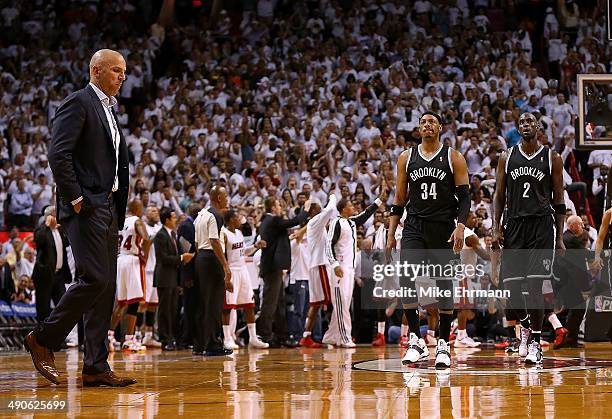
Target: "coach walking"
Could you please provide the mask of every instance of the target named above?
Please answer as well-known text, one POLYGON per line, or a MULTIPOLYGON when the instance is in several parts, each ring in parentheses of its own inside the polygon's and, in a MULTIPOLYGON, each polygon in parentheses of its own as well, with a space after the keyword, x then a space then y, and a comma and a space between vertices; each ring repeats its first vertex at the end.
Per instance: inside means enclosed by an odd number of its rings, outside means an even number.
POLYGON ((73 251, 77 272, 77 283, 70 287, 47 319, 25 338, 25 347, 30 352, 35 368, 50 381, 58 385, 60 379, 51 349, 59 346, 82 316, 84 322, 85 348, 82 378, 84 386, 126 386, 137 382, 130 378, 120 378, 112 372, 107 361, 108 352, 106 339, 115 296, 117 264, 118 229, 123 227, 127 202, 129 177, 127 146, 112 108, 117 102, 115 97, 125 79, 126 62, 119 52, 105 49, 95 52, 90 61, 90 83, 86 87, 71 94, 58 108, 53 122, 52 139, 49 149, 49 161, 57 186, 57 216, 64 227, 73 251))

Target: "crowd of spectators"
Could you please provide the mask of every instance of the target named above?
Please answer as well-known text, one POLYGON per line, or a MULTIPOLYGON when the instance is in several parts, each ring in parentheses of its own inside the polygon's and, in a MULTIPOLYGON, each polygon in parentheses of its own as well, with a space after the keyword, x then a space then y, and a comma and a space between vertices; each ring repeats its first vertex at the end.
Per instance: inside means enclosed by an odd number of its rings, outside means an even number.
MULTIPOLYGON (((372 202, 385 184, 390 192, 386 204, 393 203, 397 155, 419 142, 418 117, 426 110, 436 111, 445 119, 441 139, 464 154, 470 173, 472 209, 478 217, 475 230, 484 243, 491 227, 491 199, 495 185, 495 170, 500 153, 518 142, 517 122, 521 112, 533 112, 543 126, 540 141, 562 153, 566 166, 567 205, 572 213, 583 215, 594 231, 603 211, 604 177, 612 161, 612 151, 576 152, 574 123, 578 114, 577 73, 611 73, 612 51, 607 39, 604 3, 595 1, 428 0, 296 1, 266 0, 222 3, 223 8, 182 14, 168 2, 124 1, 40 1, 3 3, 0 9, 0 161, 0 227, 33 230, 46 206, 54 201, 53 177, 46 156, 54 113, 63 98, 89 81, 88 58, 99 48, 117 49, 127 60, 128 76, 121 89, 116 112, 130 151, 131 195, 147 205, 172 208, 183 221, 187 207, 195 202, 208 207, 210 186, 220 183, 228 189, 231 207, 246 217, 249 231, 257 231, 265 197, 278 196, 290 218, 310 196, 324 202, 333 183, 338 197, 351 198, 358 210, 372 202)), ((381 212, 362 234, 368 239, 383 221, 381 212)))

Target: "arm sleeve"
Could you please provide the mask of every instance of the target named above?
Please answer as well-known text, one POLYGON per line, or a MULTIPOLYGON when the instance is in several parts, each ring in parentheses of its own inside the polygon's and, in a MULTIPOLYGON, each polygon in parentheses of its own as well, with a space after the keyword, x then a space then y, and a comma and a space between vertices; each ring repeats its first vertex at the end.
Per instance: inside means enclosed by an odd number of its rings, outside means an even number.
POLYGON ((380 199, 376 199, 374 203, 366 208, 363 212, 355 216, 351 217, 351 220, 355 222, 356 226, 360 226, 364 224, 376 211, 382 205, 382 201, 380 199))
POLYGON ((73 160, 73 154, 85 123, 86 115, 84 108, 77 98, 77 96, 71 96, 58 108, 53 122, 52 133, 52 140, 48 151, 49 165, 52 170, 55 181, 58 187, 58 191, 65 202, 76 202, 82 195, 82 191, 77 179, 74 169, 73 160))
POLYGON ((339 266, 339 263, 336 258, 334 247, 338 240, 340 236, 340 228, 341 230, 340 222, 340 218, 336 218, 330 225, 327 236, 326 243, 326 255, 330 264, 332 268, 339 266))
POLYGON ((305 211, 301 211, 296 217, 286 220, 279 217, 275 217, 275 225, 280 229, 286 229, 297 226, 307 219, 308 215, 305 211))

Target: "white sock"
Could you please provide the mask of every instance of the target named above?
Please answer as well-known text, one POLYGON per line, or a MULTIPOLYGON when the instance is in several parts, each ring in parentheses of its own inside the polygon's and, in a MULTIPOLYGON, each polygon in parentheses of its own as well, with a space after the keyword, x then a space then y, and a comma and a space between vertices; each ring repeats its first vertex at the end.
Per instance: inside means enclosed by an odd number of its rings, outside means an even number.
POLYGON ((556 314, 552 312, 548 318, 548 320, 551 324, 555 330, 560 328, 563 327, 556 314))
POLYGON ((108 336, 110 337, 114 337, 115 332, 113 331, 115 330, 109 330, 108 332, 108 336))
POLYGON ((427 334, 432 337, 435 338, 435 330, 427 330, 427 334))
POLYGON ((249 323, 247 324, 249 335, 250 340, 254 340, 257 339, 256 332, 256 324, 254 323, 249 323))
POLYGON ((520 324, 516 324, 515 327, 515 332, 516 338, 520 339, 521 335, 521 330, 522 326, 520 324))
POLYGON ((231 330, 229 325, 223 325, 223 329, 224 339, 227 340, 231 339, 232 333, 231 335, 231 330))
POLYGON ((402 324, 401 327, 401 336, 408 336, 409 328, 409 326, 407 325, 402 324))
POLYGON ((458 329, 457 332, 457 337, 458 339, 462 339, 466 337, 468 337, 467 332, 465 329, 458 329))
POLYGON ((134 335, 125 335, 124 338, 124 342, 129 342, 134 340, 134 335))
POLYGON ((378 326, 377 326, 379 335, 380 334, 384 334, 385 332, 385 322, 378 322, 378 326))
POLYGON ((152 337, 152 331, 149 331, 145 332, 145 339, 151 339, 152 337))
POLYGON ((311 332, 309 331, 304 331, 303 333, 303 337, 306 338, 310 336, 311 334, 311 332))

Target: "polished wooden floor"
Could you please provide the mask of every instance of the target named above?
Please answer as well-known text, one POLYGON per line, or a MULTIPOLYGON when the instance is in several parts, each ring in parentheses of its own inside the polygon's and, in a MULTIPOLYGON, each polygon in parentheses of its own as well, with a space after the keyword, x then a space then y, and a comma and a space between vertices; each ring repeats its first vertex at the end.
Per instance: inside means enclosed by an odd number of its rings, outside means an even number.
MULTIPOLYGON (((612 344, 590 344, 583 350, 546 351, 544 368, 524 368, 516 357, 507 357, 502 351, 484 350, 456 350, 453 357, 453 368, 450 373, 437 373, 427 361, 411 368, 402 366, 400 360, 402 353, 395 345, 380 349, 362 345, 352 349, 302 349, 238 350, 232 357, 210 358, 194 357, 187 351, 171 352, 149 351, 145 354, 112 353, 111 365, 116 372, 136 377, 139 384, 126 388, 81 388, 80 383, 80 353, 76 350, 56 354, 57 364, 63 375, 63 383, 58 386, 51 385, 34 371, 29 356, 25 353, 0 355, 0 398, 4 404, 11 399, 68 400, 68 412, 60 415, 70 417, 142 418, 187 416, 202 418, 255 418, 259 417, 338 418, 491 417, 610 418, 612 410, 612 344)), ((59 417, 38 412, 35 417, 59 417)), ((0 417, 13 416, 5 410, 0 412, 0 417)))

